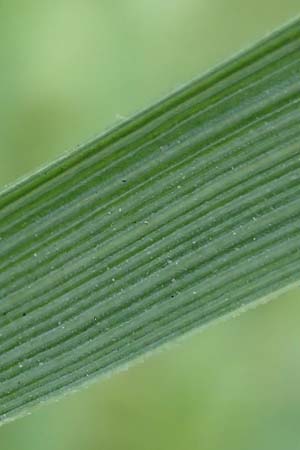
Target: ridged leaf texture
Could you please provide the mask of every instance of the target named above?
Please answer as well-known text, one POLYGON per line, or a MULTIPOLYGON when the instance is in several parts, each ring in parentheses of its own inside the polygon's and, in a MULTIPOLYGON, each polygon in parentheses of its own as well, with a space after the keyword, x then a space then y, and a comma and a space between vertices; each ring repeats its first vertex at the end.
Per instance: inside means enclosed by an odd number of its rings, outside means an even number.
POLYGON ((300 247, 300 21, 295 21, 257 45, 128 121, 0 193, 0 421, 10 420, 35 404, 73 389, 114 369, 174 338, 289 287, 299 281, 300 247))

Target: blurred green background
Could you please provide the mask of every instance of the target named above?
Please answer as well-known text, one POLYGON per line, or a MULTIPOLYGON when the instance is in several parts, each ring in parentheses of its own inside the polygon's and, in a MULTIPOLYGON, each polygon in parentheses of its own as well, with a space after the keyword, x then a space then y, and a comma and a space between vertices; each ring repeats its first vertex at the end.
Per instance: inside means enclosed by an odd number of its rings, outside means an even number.
MULTIPOLYGON (((2 186, 120 121, 257 40, 277 26, 300 13, 299 0, 112 0, 88 0, 16 1, 0 1, 0 182, 2 186)), ((231 321, 210 328, 204 332, 188 338, 149 358, 145 362, 97 383, 85 390, 34 411, 32 415, 0 428, 0 450, 169 450, 254 450, 295 450, 300 448, 300 303, 300 290, 296 290, 280 299, 231 321)))

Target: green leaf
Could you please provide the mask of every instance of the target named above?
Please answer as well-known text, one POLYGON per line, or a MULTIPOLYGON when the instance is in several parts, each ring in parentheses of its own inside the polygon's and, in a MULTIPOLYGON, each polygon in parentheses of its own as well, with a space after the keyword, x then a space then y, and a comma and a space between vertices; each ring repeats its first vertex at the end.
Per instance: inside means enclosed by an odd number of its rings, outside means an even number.
POLYGON ((2 192, 0 199, 0 421, 4 422, 26 412, 32 405, 74 389, 189 331, 263 300, 299 282, 300 236, 300 22, 296 21, 252 49, 197 80, 151 108, 2 192))

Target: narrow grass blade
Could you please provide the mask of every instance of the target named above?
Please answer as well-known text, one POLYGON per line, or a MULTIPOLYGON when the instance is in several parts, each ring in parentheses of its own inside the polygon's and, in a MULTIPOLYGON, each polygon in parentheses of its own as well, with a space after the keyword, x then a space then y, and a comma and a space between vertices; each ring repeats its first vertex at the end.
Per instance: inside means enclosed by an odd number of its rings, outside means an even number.
POLYGON ((0 421, 10 420, 33 405, 63 393, 118 367, 174 338, 289 287, 299 281, 300 245, 300 22, 296 21, 244 53, 123 124, 0 193, 0 421))

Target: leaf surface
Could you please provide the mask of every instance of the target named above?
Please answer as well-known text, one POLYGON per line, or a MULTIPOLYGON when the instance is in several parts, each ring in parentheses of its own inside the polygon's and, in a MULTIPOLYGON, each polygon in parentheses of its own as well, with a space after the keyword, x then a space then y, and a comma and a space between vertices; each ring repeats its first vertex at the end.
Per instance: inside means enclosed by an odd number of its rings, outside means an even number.
POLYGON ((28 410, 33 405, 71 390, 116 368, 174 338, 285 290, 299 281, 300 239, 300 21, 295 21, 254 47, 126 122, 0 193, 0 422, 10 420, 28 410))

